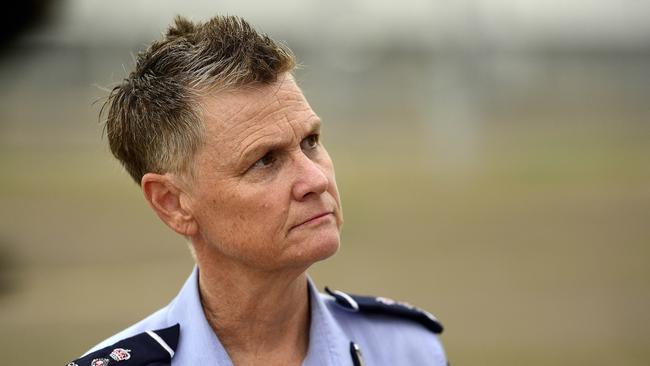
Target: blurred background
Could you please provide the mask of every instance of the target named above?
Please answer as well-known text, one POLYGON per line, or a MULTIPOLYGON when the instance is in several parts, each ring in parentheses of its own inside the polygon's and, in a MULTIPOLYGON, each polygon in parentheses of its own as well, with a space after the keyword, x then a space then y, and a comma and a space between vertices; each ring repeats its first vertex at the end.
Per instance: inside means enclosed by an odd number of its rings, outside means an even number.
POLYGON ((286 41, 304 66, 296 74, 311 104, 324 120, 324 140, 335 162, 346 220, 341 251, 334 257, 310 270, 317 284, 360 294, 375 294, 404 300, 435 313, 447 328, 442 338, 452 365, 650 365, 650 3, 643 1, 476 0, 334 1, 165 1, 31 0, 6 15, 0 44, 0 364, 64 364, 101 340, 163 306, 175 295, 193 267, 185 242, 166 228, 148 208, 138 189, 108 151, 97 115, 107 88, 126 76, 138 51, 162 33, 176 13, 201 21, 215 14, 239 14, 276 39, 286 41))

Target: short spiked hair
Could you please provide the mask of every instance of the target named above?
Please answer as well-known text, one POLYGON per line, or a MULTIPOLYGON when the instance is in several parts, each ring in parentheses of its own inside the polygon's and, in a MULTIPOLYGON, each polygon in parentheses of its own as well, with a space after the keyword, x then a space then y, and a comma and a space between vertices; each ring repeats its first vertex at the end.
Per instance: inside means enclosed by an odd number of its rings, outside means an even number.
POLYGON ((152 172, 162 174, 169 172, 180 174, 188 173, 191 160, 203 141, 203 127, 198 107, 199 98, 209 92, 275 82, 281 74, 292 71, 296 64, 293 54, 286 46, 257 31, 243 19, 235 16, 217 16, 203 23, 194 23, 178 15, 162 39, 154 42, 144 51, 138 54, 135 69, 118 85, 113 88, 101 110, 100 115, 105 115, 105 129, 113 155, 119 160, 138 185, 145 173, 152 172))

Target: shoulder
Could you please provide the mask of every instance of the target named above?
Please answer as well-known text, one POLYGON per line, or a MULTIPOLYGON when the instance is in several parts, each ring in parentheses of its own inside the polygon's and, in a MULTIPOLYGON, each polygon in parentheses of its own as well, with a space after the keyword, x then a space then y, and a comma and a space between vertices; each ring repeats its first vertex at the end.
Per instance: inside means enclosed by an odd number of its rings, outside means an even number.
POLYGON ((147 331, 164 328, 171 326, 172 324, 168 323, 166 315, 167 313, 167 308, 166 307, 157 311, 143 319, 121 331, 105 339, 97 344, 87 351, 84 355, 88 354, 113 344, 119 341, 147 331))
POLYGON ((386 361, 392 360, 398 364, 403 364, 407 359, 410 365, 423 362, 427 364, 446 365, 446 359, 444 350, 439 338, 444 329, 439 320, 430 313, 407 303, 383 297, 355 295, 336 290, 331 290, 326 287, 326 294, 320 294, 327 306, 341 328, 353 341, 358 343, 362 350, 367 349, 373 352, 363 352, 368 364, 372 364, 371 359, 376 357, 379 364, 386 364, 386 361))
POLYGON ((416 322, 430 331, 436 334, 440 334, 444 329, 442 325, 437 318, 430 313, 414 306, 406 302, 393 300, 385 297, 366 296, 349 294, 336 290, 331 290, 326 287, 325 290, 333 299, 338 306, 352 312, 357 312, 362 314, 387 316, 409 321, 416 322))
POLYGON ((90 352, 80 358, 68 363, 67 366, 106 366, 113 362, 120 362, 120 365, 127 366, 164 366, 171 365, 171 360, 174 354, 178 344, 180 326, 177 324, 170 327, 160 329, 150 330, 127 337, 116 342, 90 352))

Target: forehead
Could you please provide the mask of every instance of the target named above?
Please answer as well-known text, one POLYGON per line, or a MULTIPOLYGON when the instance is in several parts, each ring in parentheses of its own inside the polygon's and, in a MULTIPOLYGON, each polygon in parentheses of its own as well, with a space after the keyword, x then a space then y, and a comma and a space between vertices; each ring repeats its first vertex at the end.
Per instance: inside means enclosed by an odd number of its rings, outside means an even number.
POLYGON ((319 119, 313 111, 292 77, 288 76, 278 81, 269 85, 253 86, 233 91, 221 92, 207 96, 200 100, 206 137, 206 148, 214 150, 220 154, 219 159, 226 160, 230 158, 236 159, 248 148, 258 142, 266 140, 280 139, 285 140, 290 137, 296 137, 306 130, 313 129, 314 125, 319 123, 319 119))

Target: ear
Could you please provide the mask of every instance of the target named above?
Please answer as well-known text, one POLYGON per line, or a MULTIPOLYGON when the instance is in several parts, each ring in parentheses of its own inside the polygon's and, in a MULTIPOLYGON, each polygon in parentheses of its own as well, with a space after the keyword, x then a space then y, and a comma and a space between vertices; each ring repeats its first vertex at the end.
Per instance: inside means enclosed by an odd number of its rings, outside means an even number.
POLYGON ((194 236, 197 232, 198 226, 194 218, 188 210, 181 203, 181 196, 186 194, 172 176, 168 174, 161 175, 154 173, 146 173, 141 180, 141 185, 145 198, 151 207, 165 224, 178 233, 187 237, 194 236))

